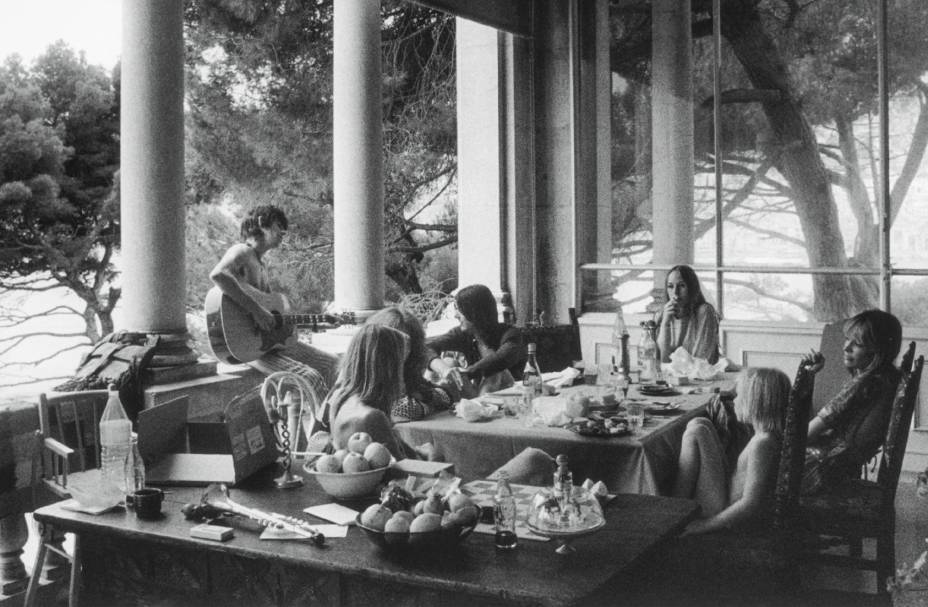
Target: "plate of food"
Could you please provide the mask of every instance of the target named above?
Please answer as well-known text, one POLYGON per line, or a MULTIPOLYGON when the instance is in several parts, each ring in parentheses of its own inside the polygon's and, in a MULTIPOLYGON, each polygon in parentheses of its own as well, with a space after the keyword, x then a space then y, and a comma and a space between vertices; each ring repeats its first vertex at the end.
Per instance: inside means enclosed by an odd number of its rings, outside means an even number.
POLYGON ((638 393, 648 396, 675 396, 681 393, 673 387, 665 384, 643 384, 638 387, 638 393))
POLYGON ((652 415, 665 416, 678 414, 683 412, 678 403, 662 402, 657 402, 655 401, 645 406, 645 412, 652 415))
POLYGON ((578 420, 569 424, 565 427, 569 430, 583 436, 589 436, 606 438, 624 436, 630 434, 628 423, 624 417, 598 417, 594 418, 578 420))

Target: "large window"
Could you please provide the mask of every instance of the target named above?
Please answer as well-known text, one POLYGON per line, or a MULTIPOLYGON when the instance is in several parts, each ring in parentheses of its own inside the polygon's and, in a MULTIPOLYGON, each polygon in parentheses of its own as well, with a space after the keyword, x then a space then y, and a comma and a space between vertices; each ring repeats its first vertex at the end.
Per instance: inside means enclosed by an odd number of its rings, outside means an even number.
MULTIPOLYGON (((699 271, 707 293, 726 318, 735 320, 825 321, 886 304, 907 325, 928 325, 928 302, 919 295, 928 289, 928 166, 924 160, 928 127, 928 3, 916 0, 894 2, 886 15, 880 13, 878 0, 820 0, 809 2, 721 0, 719 22, 713 22, 711 3, 693 3, 692 30, 693 204, 693 264, 699 271), (884 20, 890 34, 882 44, 879 33, 884 20), (884 212, 889 236, 882 236, 884 212)), ((608 309, 618 299, 629 312, 643 312, 659 291, 653 289, 661 273, 646 270, 652 262, 655 234, 650 221, 655 206, 668 202, 654 199, 653 167, 668 158, 654 152, 662 134, 652 111, 654 90, 666 90, 659 79, 668 77, 653 60, 652 0, 614 0, 611 4, 613 237, 611 266, 586 266, 584 271, 612 277, 598 282, 601 293, 584 292, 585 310, 608 309)))

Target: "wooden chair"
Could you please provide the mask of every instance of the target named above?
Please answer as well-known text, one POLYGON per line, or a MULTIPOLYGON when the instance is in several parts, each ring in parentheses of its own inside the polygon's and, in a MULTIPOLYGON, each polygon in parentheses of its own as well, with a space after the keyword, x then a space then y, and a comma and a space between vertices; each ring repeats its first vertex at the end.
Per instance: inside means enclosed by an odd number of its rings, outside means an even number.
POLYGON ((582 359, 579 325, 575 308, 568 308, 569 324, 546 326, 538 326, 530 325, 521 328, 522 341, 526 344, 532 342, 536 343, 537 349, 536 356, 542 372, 550 372, 561 371, 582 359))
POLYGON ((801 498, 801 509, 809 531, 820 538, 805 555, 810 560, 829 565, 872 571, 876 573, 877 592, 887 592, 885 584, 887 579, 895 574, 895 498, 911 422, 917 399, 924 360, 921 355, 907 368, 914 355, 914 343, 903 357, 903 376, 898 386, 885 439, 880 456, 876 480, 855 479, 832 490, 801 498), (862 547, 865 539, 875 540, 875 558, 864 557, 862 547), (847 554, 826 552, 822 548, 830 548, 847 546, 847 554))
MULTIPOLYGON (((108 390, 91 390, 82 392, 43 394, 39 395, 39 429, 36 434, 36 452, 33 470, 33 502, 36 507, 71 497, 70 483, 83 478, 88 481, 95 477, 100 466, 99 449, 99 422, 109 396, 108 390)), ((42 574, 48 579, 50 561, 54 561, 49 552, 70 563, 69 605, 77 605, 80 577, 80 540, 75 536, 73 554, 67 554, 62 545, 63 536, 53 528, 43 527, 40 531, 40 540, 32 573, 23 605, 29 607, 36 604, 42 574)))

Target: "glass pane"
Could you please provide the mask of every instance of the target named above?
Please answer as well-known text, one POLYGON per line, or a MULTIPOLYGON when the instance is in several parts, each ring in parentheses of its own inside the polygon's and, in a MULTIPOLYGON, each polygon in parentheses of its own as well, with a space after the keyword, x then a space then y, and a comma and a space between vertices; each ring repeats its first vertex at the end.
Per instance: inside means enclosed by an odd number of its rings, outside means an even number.
POLYGON ((725 320, 750 320, 780 322, 809 322, 814 320, 812 313, 812 279, 810 275, 792 274, 770 274, 726 273, 724 277, 725 320))
POLYGON ((928 277, 905 276, 907 277, 894 277, 891 282, 891 311, 900 321, 906 329, 913 327, 928 327, 928 301, 924 295, 928 290, 928 277))
MULTIPOLYGON (((724 210, 724 259, 726 265, 878 268, 880 264, 877 187, 872 171, 878 139, 876 76, 875 2, 871 0, 824 0, 803 4, 801 10, 778 0, 763 0, 745 9, 750 3, 723 3, 739 10, 723 10, 722 127, 724 210)), ((727 317, 761 313, 786 318, 805 317, 815 320, 844 317, 878 304, 878 293, 869 277, 818 275, 808 278, 758 276, 759 288, 746 292, 732 284, 732 294, 743 293, 752 306, 725 311, 727 317), (769 288, 781 281, 788 292, 798 289, 805 295, 793 304, 780 299, 780 287, 769 288)))
POLYGON ((888 18, 888 56, 890 88, 889 117, 890 182, 893 218, 891 232, 891 262, 895 267, 928 269, 928 164, 925 160, 926 145, 928 145, 928 110, 925 80, 925 75, 928 70, 928 47, 925 43, 925 32, 928 27, 928 3, 922 2, 890 3, 888 18))

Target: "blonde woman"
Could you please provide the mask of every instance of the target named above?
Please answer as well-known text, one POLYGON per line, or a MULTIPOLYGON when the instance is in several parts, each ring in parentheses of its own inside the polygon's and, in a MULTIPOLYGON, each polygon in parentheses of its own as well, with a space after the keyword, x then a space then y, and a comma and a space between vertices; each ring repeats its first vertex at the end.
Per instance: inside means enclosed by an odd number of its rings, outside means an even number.
POLYGON ((791 385, 789 378, 780 370, 765 368, 746 368, 738 377, 734 408, 738 421, 752 426, 753 435, 741 451, 733 468, 726 463, 725 450, 715 426, 708 418, 697 418, 690 421, 683 436, 677 474, 672 495, 698 500, 702 508, 702 517, 687 528, 686 534, 704 533, 761 524, 769 512, 775 487, 785 416, 791 385))

